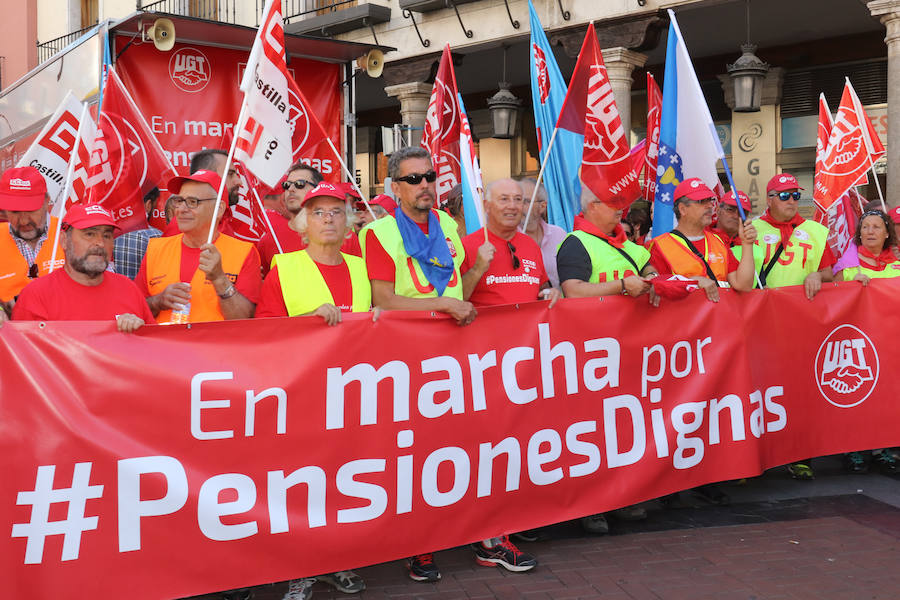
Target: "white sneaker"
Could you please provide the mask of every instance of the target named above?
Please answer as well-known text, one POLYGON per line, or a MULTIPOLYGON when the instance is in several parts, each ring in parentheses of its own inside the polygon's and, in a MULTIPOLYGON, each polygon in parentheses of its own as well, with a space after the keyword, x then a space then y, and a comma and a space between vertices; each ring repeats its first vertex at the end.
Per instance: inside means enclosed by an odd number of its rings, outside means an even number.
POLYGON ((287 591, 282 598, 282 600, 308 600, 313 596, 312 588, 316 581, 316 578, 305 578, 299 579, 291 580, 287 591))

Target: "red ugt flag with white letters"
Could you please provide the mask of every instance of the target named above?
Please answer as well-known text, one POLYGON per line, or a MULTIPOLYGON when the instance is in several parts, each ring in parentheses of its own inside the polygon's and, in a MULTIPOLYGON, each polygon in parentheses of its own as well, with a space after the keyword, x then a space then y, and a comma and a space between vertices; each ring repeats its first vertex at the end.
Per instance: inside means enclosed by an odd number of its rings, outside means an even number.
POLYGON ((443 206, 451 189, 461 181, 460 154, 460 111, 457 105, 457 87, 449 43, 444 48, 427 110, 423 136, 421 144, 429 151, 437 176, 437 192, 436 205, 443 206))

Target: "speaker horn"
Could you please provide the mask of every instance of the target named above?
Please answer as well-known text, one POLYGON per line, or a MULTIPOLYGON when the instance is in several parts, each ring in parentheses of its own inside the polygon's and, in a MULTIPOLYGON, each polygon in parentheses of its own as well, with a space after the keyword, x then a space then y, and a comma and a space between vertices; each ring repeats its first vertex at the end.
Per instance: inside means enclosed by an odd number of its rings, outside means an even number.
POLYGON ((384 69, 384 56, 383 52, 377 49, 372 49, 367 54, 360 57, 356 61, 359 68, 365 70, 368 76, 375 78, 380 77, 384 69))
POLYGON ((145 41, 152 41, 157 50, 165 52, 170 50, 174 47, 175 41, 175 28, 173 22, 166 18, 157 18, 154 22, 146 31, 143 37, 145 41))

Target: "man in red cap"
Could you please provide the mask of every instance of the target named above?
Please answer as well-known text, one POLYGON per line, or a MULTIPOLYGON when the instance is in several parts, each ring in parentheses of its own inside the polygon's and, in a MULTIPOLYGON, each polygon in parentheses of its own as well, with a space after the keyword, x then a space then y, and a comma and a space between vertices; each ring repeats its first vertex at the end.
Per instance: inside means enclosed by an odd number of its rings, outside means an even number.
POLYGON ((561 297, 559 290, 550 287, 540 247, 532 238, 517 229, 524 216, 525 202, 521 185, 512 179, 502 179, 488 184, 485 191, 485 211, 487 235, 483 228, 465 237, 462 241, 466 257, 461 269, 463 277, 463 296, 477 307, 534 301, 545 298, 551 300, 551 305, 561 297))
POLYGON ((739 291, 748 291, 754 288, 754 269, 752 246, 757 232, 748 221, 747 225, 738 224, 738 237, 745 252, 740 263, 723 240, 707 230, 711 222, 717 195, 699 178, 689 178, 678 185, 674 193, 674 211, 678 222, 675 229, 654 239, 650 246, 651 262, 660 274, 674 274, 696 280, 711 302, 719 302, 719 287, 731 287, 739 291))
MULTIPOLYGON (((888 211, 888 216, 892 221, 894 228, 895 234, 900 241, 900 206, 898 206, 893 208, 888 211)), ((900 258, 900 247, 894 246, 893 250, 896 255, 900 258)))
POLYGON ((308 244, 303 250, 275 255, 273 266, 263 284, 256 317, 292 316, 314 314, 323 318, 328 325, 336 325, 341 322, 341 312, 368 312, 371 305, 371 287, 364 262, 360 257, 340 252, 345 233, 351 226, 353 212, 342 188, 323 181, 305 195, 300 210, 294 220, 299 232, 306 237, 308 244))
POLYGON ((155 323, 144 297, 131 280, 124 276, 106 270, 112 255, 115 231, 119 229, 111 215, 100 205, 74 204, 64 217, 62 241, 65 264, 48 275, 32 281, 21 292, 13 310, 13 320, 97 320, 116 319, 118 331, 133 332, 146 323, 155 323))
POLYGON ((753 221, 758 233, 756 244, 760 250, 756 254, 761 260, 755 265, 763 286, 772 288, 796 285, 803 285, 808 299, 812 300, 822 287, 822 283, 832 281, 832 269, 835 259, 827 242, 828 229, 822 225, 799 215, 800 186, 795 177, 788 173, 782 173, 771 178, 767 185, 767 212, 753 221))
MULTIPOLYGON (((57 219, 48 214, 49 199, 45 182, 38 170, 30 166, 7 169, 0 180, 0 210, 6 211, 8 223, 0 226, 0 313, 11 308, 14 300, 30 280, 49 273, 53 249, 56 244, 57 219)), ((60 267, 64 259, 61 246, 57 246, 56 267, 60 267)))
MULTIPOLYGON (((741 245, 738 233, 740 222, 740 215, 735 197, 734 190, 727 192, 719 201, 716 211, 716 224, 707 228, 707 230, 719 236, 728 247, 737 247, 741 245)), ((749 197, 743 192, 738 191, 738 196, 745 215, 749 215, 752 207, 749 197)))
POLYGON ((396 202, 389 196, 385 194, 379 194, 369 200, 370 211, 361 199, 355 201, 356 217, 355 228, 357 232, 365 226, 375 220, 389 216, 393 216, 397 206, 396 202))
POLYGON ((187 313, 189 322, 252 318, 261 284, 259 255, 253 245, 216 231, 213 245, 206 242, 212 222, 219 223, 227 207, 226 201, 220 202, 216 213, 216 198, 221 179, 214 171, 200 170, 186 177, 174 177, 168 183, 168 189, 174 191, 175 216, 181 233, 175 236, 150 239, 145 257, 135 281, 144 293, 151 310, 160 323, 172 323, 173 311, 187 313))

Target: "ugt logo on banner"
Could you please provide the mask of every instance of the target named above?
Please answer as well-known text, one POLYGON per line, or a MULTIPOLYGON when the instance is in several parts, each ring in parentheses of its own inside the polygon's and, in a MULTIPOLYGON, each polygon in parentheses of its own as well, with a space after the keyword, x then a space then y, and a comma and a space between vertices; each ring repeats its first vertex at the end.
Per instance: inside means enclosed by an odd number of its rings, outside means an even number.
POLYGON ((185 47, 176 51, 172 56, 169 62, 169 73, 172 83, 181 90, 190 93, 195 93, 204 89, 210 81, 211 75, 211 65, 205 54, 198 49, 191 47, 185 47))
POLYGON ((877 384, 879 373, 879 361, 877 350, 869 337, 855 326, 844 324, 833 330, 826 338, 818 350, 815 365, 816 380, 819 390, 828 402, 840 408, 849 408, 861 404, 872 392, 877 384))

